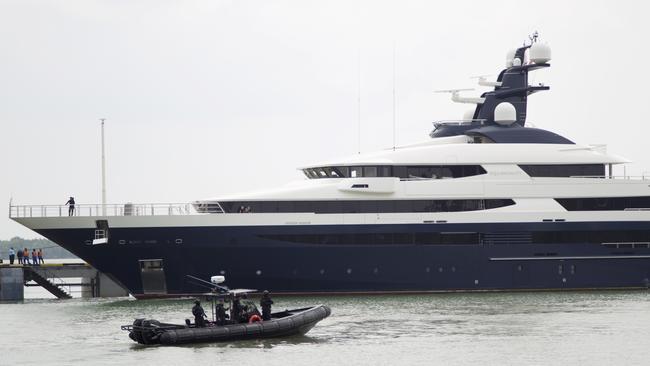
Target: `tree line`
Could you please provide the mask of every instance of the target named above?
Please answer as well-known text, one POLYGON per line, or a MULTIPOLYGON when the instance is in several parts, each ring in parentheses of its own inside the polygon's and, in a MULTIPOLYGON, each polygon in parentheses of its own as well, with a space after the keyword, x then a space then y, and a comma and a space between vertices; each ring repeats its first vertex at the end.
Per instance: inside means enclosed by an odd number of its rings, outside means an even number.
POLYGON ((76 256, 48 239, 26 239, 18 237, 14 237, 9 240, 0 240, 0 258, 7 260, 9 256, 9 250, 12 246, 15 250, 27 248, 31 252, 32 249, 43 249, 44 259, 60 259, 77 258, 76 256))

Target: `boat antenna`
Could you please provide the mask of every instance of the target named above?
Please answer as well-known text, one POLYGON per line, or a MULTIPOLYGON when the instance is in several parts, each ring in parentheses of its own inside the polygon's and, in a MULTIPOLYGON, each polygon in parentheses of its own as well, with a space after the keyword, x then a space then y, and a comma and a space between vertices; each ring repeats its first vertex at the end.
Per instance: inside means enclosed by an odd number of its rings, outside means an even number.
POLYGON ((392 67, 392 108, 393 130, 393 152, 396 147, 396 43, 393 39, 393 44, 392 67))
POLYGON ((207 288, 215 292, 222 293, 228 293, 229 289, 225 286, 221 286, 215 283, 209 282, 197 277, 189 275, 186 275, 191 281, 188 282, 207 288))
POLYGON ((100 118, 101 124, 101 164, 102 186, 102 216, 106 216, 106 190, 105 167, 105 145, 104 132, 105 118, 100 118))

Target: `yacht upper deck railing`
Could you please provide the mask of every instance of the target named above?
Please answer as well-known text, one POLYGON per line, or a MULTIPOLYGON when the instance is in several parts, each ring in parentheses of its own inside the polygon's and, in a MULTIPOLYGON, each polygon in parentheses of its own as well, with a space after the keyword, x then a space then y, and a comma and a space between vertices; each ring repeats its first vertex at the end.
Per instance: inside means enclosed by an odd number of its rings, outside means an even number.
POLYGON ((72 210, 69 205, 14 205, 10 203, 9 208, 9 218, 34 217, 54 217, 77 216, 93 217, 102 216, 135 216, 188 215, 199 214, 207 212, 214 213, 223 212, 220 205, 216 203, 209 203, 201 204, 198 211, 195 205, 191 203, 151 203, 135 204, 131 203, 119 204, 75 204, 72 210))
POLYGON ((433 122, 434 127, 450 125, 455 125, 459 126, 466 125, 482 125, 487 121, 484 119, 464 119, 462 120, 442 120, 433 122))

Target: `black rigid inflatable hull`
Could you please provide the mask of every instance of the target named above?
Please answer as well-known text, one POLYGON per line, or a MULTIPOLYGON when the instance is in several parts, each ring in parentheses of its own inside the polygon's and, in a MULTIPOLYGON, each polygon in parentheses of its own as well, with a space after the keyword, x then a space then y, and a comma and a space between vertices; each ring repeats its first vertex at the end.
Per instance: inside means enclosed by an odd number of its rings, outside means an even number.
POLYGON ((292 315, 267 321, 244 324, 234 324, 201 328, 189 327, 164 330, 158 337, 141 341, 135 337, 138 343, 171 345, 180 344, 212 342, 221 342, 239 340, 280 337, 305 334, 319 322, 331 314, 331 308, 322 305, 303 309, 289 310, 292 315))

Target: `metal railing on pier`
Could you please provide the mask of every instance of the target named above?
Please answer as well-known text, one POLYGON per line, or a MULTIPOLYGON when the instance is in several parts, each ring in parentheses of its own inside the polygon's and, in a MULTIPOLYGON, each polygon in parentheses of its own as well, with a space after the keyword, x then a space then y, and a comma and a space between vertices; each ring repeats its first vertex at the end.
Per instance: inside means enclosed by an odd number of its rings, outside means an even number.
POLYGON ((9 218, 34 217, 54 217, 77 216, 95 217, 100 216, 153 216, 188 215, 206 213, 222 213, 223 211, 219 203, 203 203, 199 205, 200 209, 198 212, 194 204, 190 203, 153 203, 135 204, 131 203, 119 204, 75 204, 73 209, 67 205, 14 205, 10 203, 9 210, 9 218))

